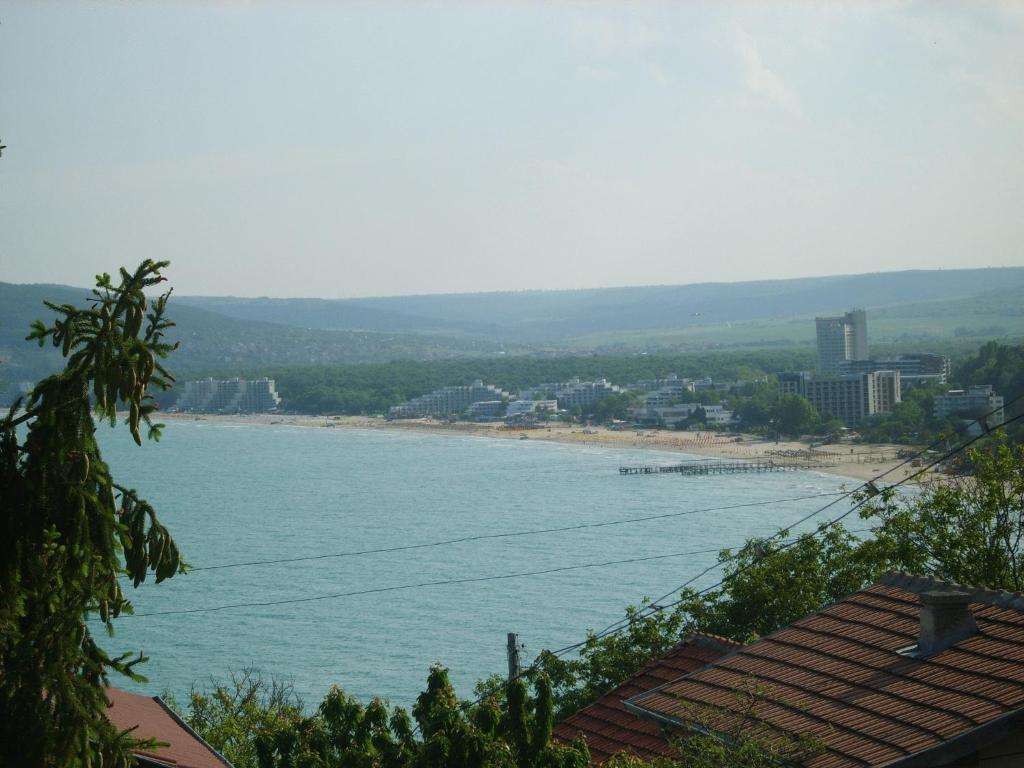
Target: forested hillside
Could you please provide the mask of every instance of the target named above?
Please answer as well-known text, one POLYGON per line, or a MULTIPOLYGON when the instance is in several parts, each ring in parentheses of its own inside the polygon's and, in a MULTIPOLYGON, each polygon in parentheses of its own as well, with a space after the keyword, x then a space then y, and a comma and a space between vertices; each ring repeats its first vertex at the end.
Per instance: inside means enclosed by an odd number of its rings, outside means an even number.
MULTIPOLYGON (((255 369, 265 365, 329 365, 343 363, 381 362, 405 359, 429 360, 450 357, 500 353, 507 347, 484 339, 442 334, 318 330, 234 318, 190 306, 172 299, 170 314, 177 326, 168 333, 169 340, 182 342, 174 364, 176 374, 187 375, 216 370, 228 372, 255 369)), ((57 350, 24 341, 31 322, 36 319, 48 320, 53 315, 42 302, 82 304, 88 294, 88 290, 52 285, 15 285, 0 282, 0 384, 34 380, 57 369, 60 358, 57 350)))
POLYGON ((379 330, 455 330, 496 339, 541 343, 605 332, 688 328, 839 312, 856 305, 867 309, 960 299, 999 289, 1024 286, 1024 268, 913 271, 767 281, 616 288, 568 291, 543 291, 383 297, 342 300, 205 297, 178 297, 177 301, 240 318, 266 320, 304 327, 379 330))

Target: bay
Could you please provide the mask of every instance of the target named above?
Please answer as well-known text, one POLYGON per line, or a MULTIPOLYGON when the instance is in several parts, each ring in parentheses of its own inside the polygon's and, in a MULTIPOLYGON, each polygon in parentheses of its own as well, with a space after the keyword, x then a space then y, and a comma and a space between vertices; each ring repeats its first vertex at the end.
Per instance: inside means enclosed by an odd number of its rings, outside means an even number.
MULTIPOLYGON (((145 584, 131 594, 138 615, 117 619, 115 636, 101 641, 110 652, 143 651, 148 684, 113 683, 149 693, 185 697, 191 688, 249 666, 286 681, 312 706, 335 684, 366 701, 375 696, 409 706, 423 687, 431 663, 448 665, 459 695, 470 696, 475 680, 506 671, 505 633, 515 631, 526 646, 525 662, 542 649, 570 645, 623 616, 625 606, 668 593, 716 561, 716 551, 787 526, 830 500, 819 498, 716 511, 699 510, 832 492, 857 482, 810 471, 711 477, 620 476, 619 464, 679 462, 679 453, 412 432, 174 421, 159 442, 136 447, 124 429, 100 428, 101 444, 116 481, 135 488, 154 505, 195 570, 158 585, 145 584), (414 545, 466 537, 656 516, 674 516, 642 522, 281 564, 201 569, 256 560, 297 558, 414 545), (656 559, 509 578, 495 577, 636 558, 656 559), (432 582, 486 578, 490 580, 374 591, 432 582), (246 606, 206 612, 162 614, 238 604, 246 606), (314 599, 277 605, 252 604, 314 599)), ((718 570, 695 582, 698 587, 716 582, 718 570)), ((829 517, 848 509, 846 500, 827 511, 829 517)))

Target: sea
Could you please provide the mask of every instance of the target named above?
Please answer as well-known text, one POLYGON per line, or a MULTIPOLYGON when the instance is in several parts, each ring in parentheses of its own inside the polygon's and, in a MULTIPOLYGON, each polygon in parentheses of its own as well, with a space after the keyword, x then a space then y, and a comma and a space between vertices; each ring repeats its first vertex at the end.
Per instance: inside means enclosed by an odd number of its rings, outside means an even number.
MULTIPOLYGON (((566 647, 624 617, 626 607, 670 593, 695 576, 697 588, 717 582, 721 571, 698 574, 716 563, 718 551, 790 525, 832 499, 821 495, 856 486, 858 482, 813 471, 690 477, 673 474, 624 476, 620 465, 677 463, 690 456, 658 451, 405 431, 179 421, 169 423, 160 442, 135 446, 125 428, 99 427, 102 450, 117 482, 135 489, 155 506, 193 570, 156 585, 148 582, 129 592, 137 615, 117 618, 112 638, 92 627, 109 653, 144 653, 150 660, 139 668, 150 682, 112 681, 116 685, 154 695, 171 694, 179 700, 247 668, 290 685, 307 706, 315 707, 333 684, 367 702, 376 696, 409 707, 423 688, 432 663, 447 665, 459 696, 471 697, 475 681, 507 671, 506 637, 516 632, 527 664, 542 650, 566 647)), ((802 526, 808 528, 849 508, 845 499, 802 526)))

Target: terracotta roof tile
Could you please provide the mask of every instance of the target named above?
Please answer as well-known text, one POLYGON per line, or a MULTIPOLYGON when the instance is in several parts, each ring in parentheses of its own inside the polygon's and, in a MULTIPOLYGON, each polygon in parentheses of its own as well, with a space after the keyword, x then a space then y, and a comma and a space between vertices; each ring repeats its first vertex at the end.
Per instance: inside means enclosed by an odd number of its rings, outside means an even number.
POLYGON ((135 752, 139 757, 148 758, 180 768, 230 768, 230 764, 225 760, 176 716, 158 697, 151 697, 130 693, 114 688, 107 688, 106 695, 111 704, 107 712, 108 719, 119 729, 124 730, 135 727, 132 735, 137 738, 154 738, 170 746, 135 752))
POLYGON ((736 691, 757 690, 753 717, 778 730, 821 739, 826 750, 806 762, 810 768, 895 765, 922 759, 955 742, 958 755, 977 748, 966 740, 1024 710, 1024 599, 1019 595, 967 588, 978 631, 960 642, 922 659, 902 652, 917 642, 920 619, 919 592, 956 586, 905 575, 891 575, 880 583, 800 620, 708 666, 628 700, 629 709, 667 722, 686 723, 696 708, 719 708, 726 713, 737 710, 736 691))
POLYGON ((651 721, 642 719, 626 711, 622 705, 623 700, 669 682, 700 668, 740 647, 737 643, 712 635, 701 634, 688 637, 663 656, 649 663, 632 677, 588 706, 557 724, 552 733, 557 740, 568 742, 579 736, 586 738, 594 763, 601 764, 618 752, 630 752, 644 758, 663 756, 670 757, 676 754, 662 735, 659 725, 651 721))

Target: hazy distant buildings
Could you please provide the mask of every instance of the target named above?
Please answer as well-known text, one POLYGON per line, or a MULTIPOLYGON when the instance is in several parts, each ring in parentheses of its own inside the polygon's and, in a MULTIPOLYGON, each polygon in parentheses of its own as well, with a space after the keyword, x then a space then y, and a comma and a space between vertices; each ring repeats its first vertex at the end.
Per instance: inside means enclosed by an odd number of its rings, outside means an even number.
POLYGON ((236 378, 224 380, 207 379, 185 382, 184 391, 175 404, 174 410, 183 411, 213 413, 255 413, 275 411, 282 400, 276 391, 274 380, 266 378, 247 380, 236 378))
POLYGON ((429 416, 443 417, 463 415, 473 404, 486 401, 493 402, 506 402, 511 398, 509 393, 493 385, 486 385, 478 379, 470 385, 445 387, 415 398, 389 409, 389 418, 415 418, 429 416))
POLYGON ((902 391, 906 392, 907 388, 915 385, 932 383, 947 384, 950 367, 948 357, 931 353, 909 353, 886 359, 876 360, 847 360, 839 364, 839 374, 866 373, 887 370, 899 370, 902 391))
POLYGON ((509 421, 526 418, 541 413, 555 414, 558 407, 557 401, 552 399, 543 399, 539 400, 525 399, 522 399, 509 402, 505 414, 505 418, 509 421))
POLYGON ((867 417, 890 412, 897 403, 901 402, 900 371, 884 370, 830 377, 815 377, 803 372, 780 375, 780 384, 783 394, 797 394, 808 399, 822 417, 835 417, 849 427, 859 426, 867 417))
POLYGON ((566 410, 570 410, 574 407, 578 406, 585 411, 610 395, 620 393, 622 389, 602 378, 594 381, 582 381, 578 378, 574 378, 566 382, 541 384, 522 390, 520 396, 524 399, 556 399, 559 407, 566 410))
POLYGON ((498 399, 500 400, 483 400, 472 403, 465 411, 464 415, 467 419, 477 421, 489 421, 501 419, 505 414, 507 406, 507 401, 498 399))
POLYGON ((648 427, 663 427, 674 429, 683 425, 695 415, 703 412, 702 420, 705 425, 726 426, 734 421, 734 414, 720 404, 681 403, 676 405, 658 406, 646 404, 630 409, 634 422, 637 426, 648 427))
POLYGON ((966 389, 950 390, 946 393, 935 398, 934 407, 934 415, 939 418, 958 417, 975 420, 986 417, 987 424, 991 427, 999 426, 1004 420, 1004 397, 994 393, 992 385, 974 385, 966 389))
POLYGON ((807 384, 813 377, 811 373, 804 371, 797 372, 783 372, 778 374, 778 379, 781 395, 794 394, 802 396, 806 396, 807 384))
POLYGON ((868 351, 866 313, 861 309, 854 309, 841 316, 816 318, 816 327, 818 362, 818 374, 833 375, 840 373, 840 362, 851 360, 868 360, 868 351))

